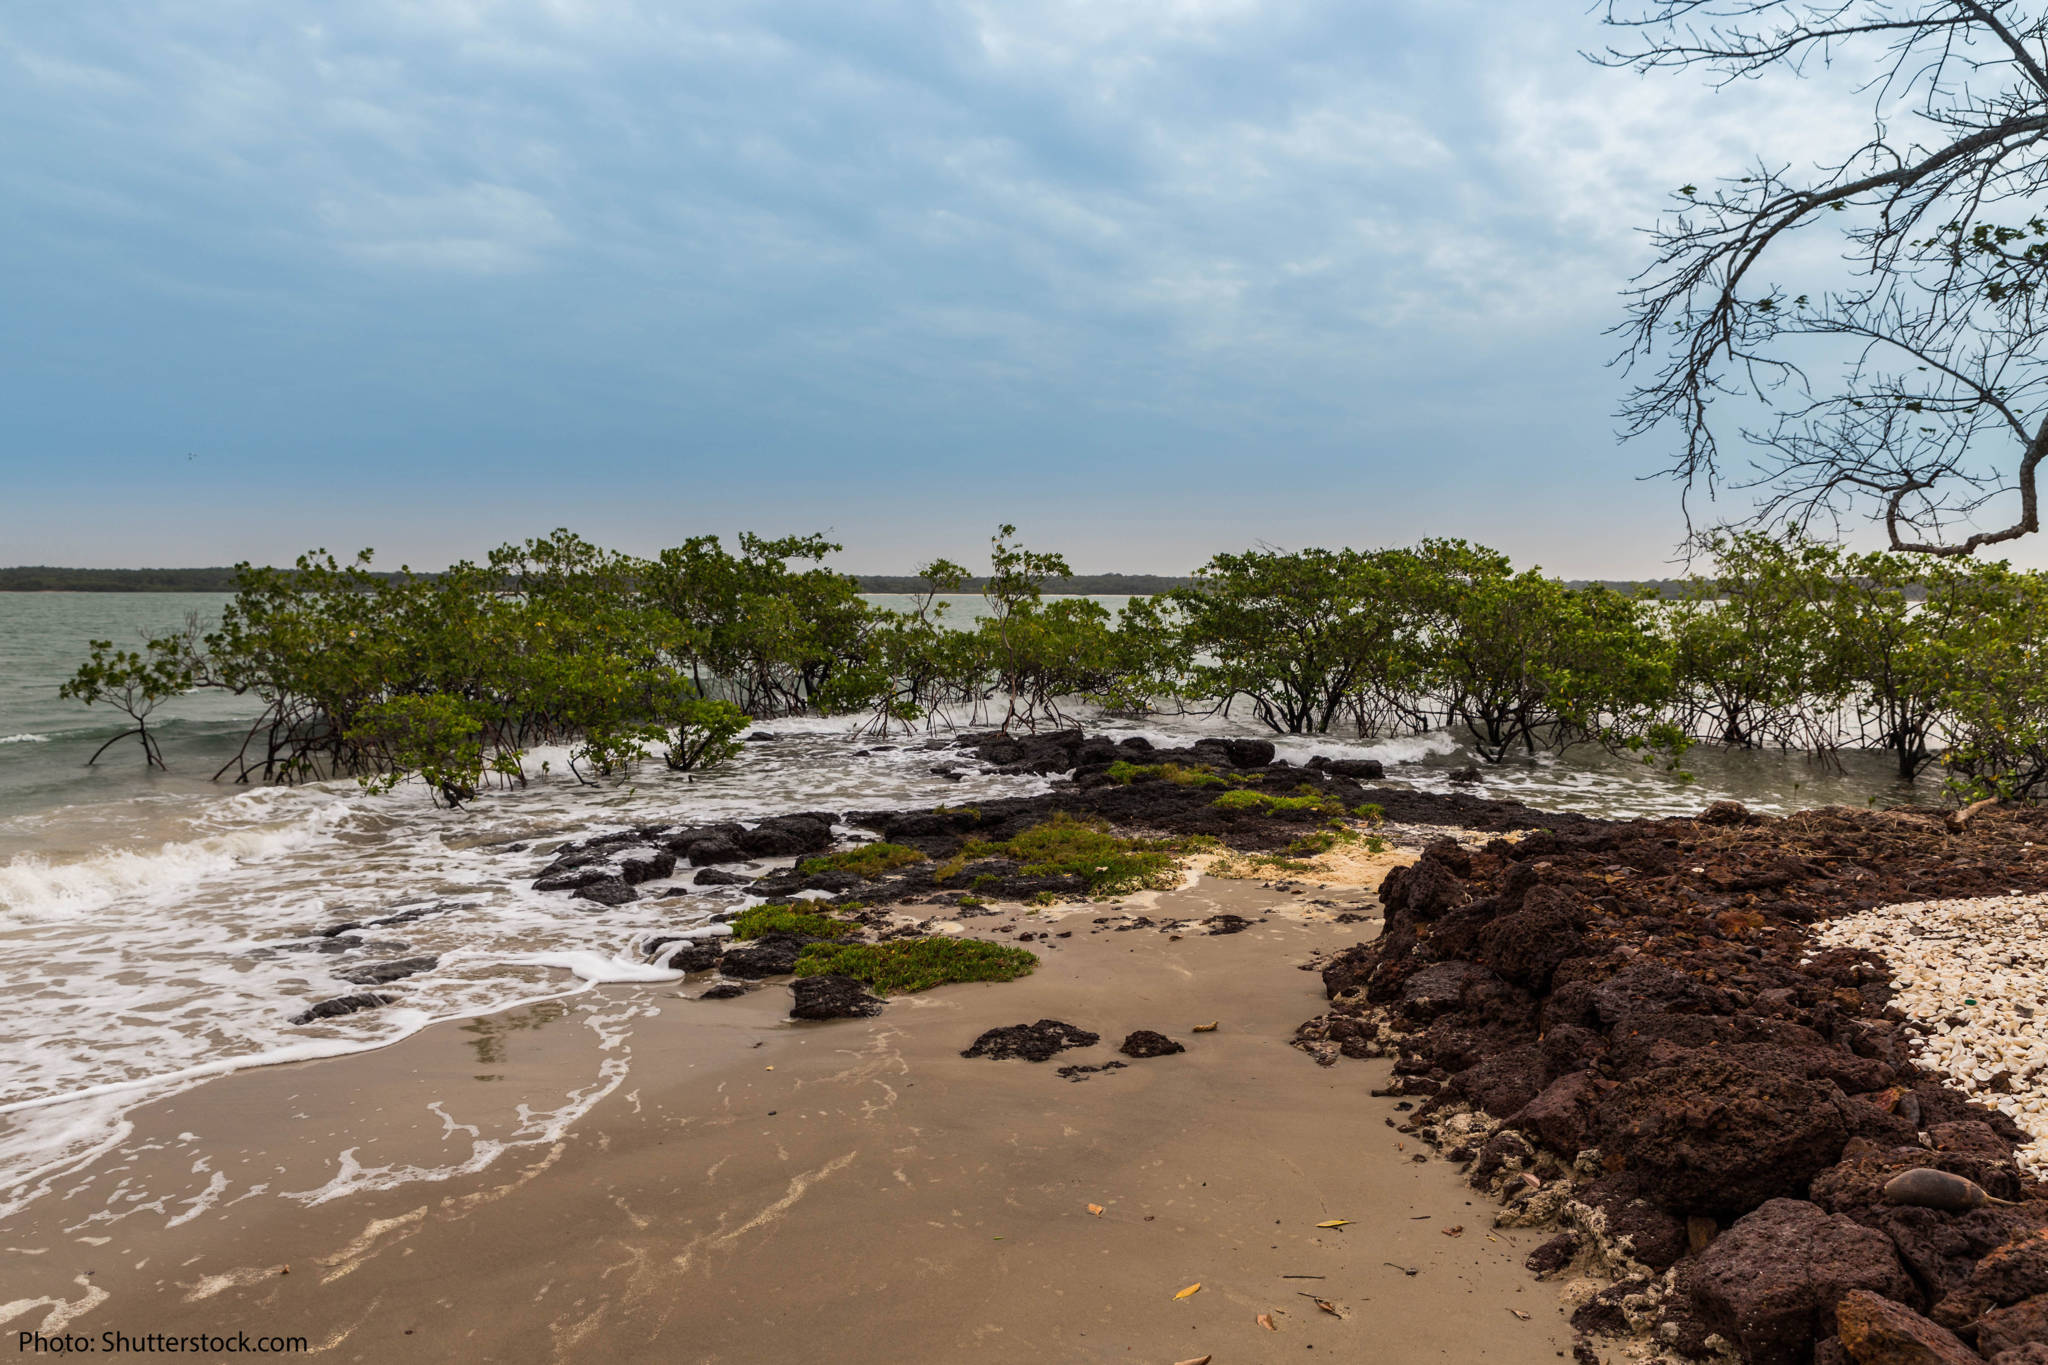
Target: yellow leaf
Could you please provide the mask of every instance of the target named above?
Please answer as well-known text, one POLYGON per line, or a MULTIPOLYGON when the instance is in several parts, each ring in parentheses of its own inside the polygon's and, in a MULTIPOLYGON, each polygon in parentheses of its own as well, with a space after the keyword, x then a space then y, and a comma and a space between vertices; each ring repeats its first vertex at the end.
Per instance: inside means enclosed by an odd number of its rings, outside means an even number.
POLYGON ((1175 1295, 1176 1300, 1185 1299, 1200 1291, 1202 1287, 1201 1283, 1197 1282, 1177 1292, 1175 1295))
POLYGON ((1204 1356, 1183 1361, 1176 1362, 1176 1365, 1209 1365, 1213 1356, 1205 1354, 1204 1356))
POLYGON ((1342 1227, 1352 1222, 1354 1220, 1342 1219, 1333 1219, 1316 1224, 1317 1227, 1326 1229, 1342 1227))
POLYGON ((1090 1203, 1086 1205, 1088 1212, 1092 1215, 1099 1218, 1105 1213, 1105 1207, 1098 1204, 1090 1203))
POLYGON ((1193 1026, 1192 1032, 1203 1033, 1217 1031, 1220 1021, 1211 1021, 1210 1023, 1193 1026))
POLYGON ((1257 1315, 1255 1321, 1266 1330, 1271 1331, 1278 1331, 1269 1313, 1262 1313, 1257 1315))
POLYGON ((1343 1317, 1334 1304, 1327 1300, 1314 1296, 1313 1301, 1318 1309, 1333 1316, 1343 1317))

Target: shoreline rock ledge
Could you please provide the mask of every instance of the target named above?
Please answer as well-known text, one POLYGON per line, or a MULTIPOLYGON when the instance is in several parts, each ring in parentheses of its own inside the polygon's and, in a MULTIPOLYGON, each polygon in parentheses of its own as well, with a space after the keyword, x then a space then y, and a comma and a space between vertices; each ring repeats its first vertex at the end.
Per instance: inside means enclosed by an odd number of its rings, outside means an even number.
POLYGON ((1499 1201, 1496 1224, 1556 1229, 1529 1259, 1532 1272, 1568 1283, 1580 1361, 1596 1361, 1595 1336, 1638 1337, 1631 1359, 1838 1365, 2048 1365, 2048 1188, 2017 1157, 2031 1135, 1915 1059, 1929 1029, 1894 1005, 1889 963, 1864 948, 1823 946, 1813 926, 1887 904, 2048 892, 2048 810, 1990 810, 1959 826, 1919 812, 1821 809, 1773 819, 1722 803, 1698 817, 1577 825, 1468 848, 1444 839, 1385 880, 1381 937, 1338 953, 1322 970, 1329 1009, 1297 1030, 1296 1045, 1328 1066, 1347 1058, 1392 1058, 1390 1093, 1423 1101, 1401 1126, 1463 1167, 1472 1186, 1499 1201))

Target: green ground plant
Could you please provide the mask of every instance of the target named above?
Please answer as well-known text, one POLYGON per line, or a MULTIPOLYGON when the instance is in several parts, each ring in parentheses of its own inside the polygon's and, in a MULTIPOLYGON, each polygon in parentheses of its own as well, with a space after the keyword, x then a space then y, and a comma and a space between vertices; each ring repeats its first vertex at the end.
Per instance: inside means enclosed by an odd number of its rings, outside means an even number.
POLYGON ((1166 889, 1178 883, 1179 854, 1187 851, 1185 843, 1131 838, 1112 833, 1106 821, 1062 813, 1003 842, 970 841, 961 851, 967 859, 1001 857, 1017 861, 1024 876, 1066 875, 1081 878, 1091 896, 1113 896, 1146 889, 1166 889))
POLYGON ((926 861, 928 856, 916 849, 884 841, 877 841, 801 860, 798 871, 808 875, 836 871, 851 872, 864 878, 871 878, 893 869, 926 861))
POLYGON ((909 993, 955 982, 1010 981, 1033 971, 1039 959, 1026 949, 974 939, 935 936, 870 944, 844 945, 812 944, 804 950, 794 968, 798 976, 837 975, 852 977, 881 994, 909 993))
POLYGON ((751 940, 773 932, 823 938, 838 938, 858 933, 861 926, 791 904, 768 904, 747 909, 734 917, 730 924, 734 939, 751 940))
POLYGON ((1222 788, 1229 786, 1228 782, 1213 770, 1174 763, 1152 764, 1134 764, 1124 759, 1109 764, 1105 774, 1110 780, 1120 785, 1151 781, 1161 781, 1181 786, 1212 787, 1222 788))
POLYGON ((1249 789, 1239 789, 1224 793, 1211 802, 1212 806, 1221 810, 1269 815, 1304 812, 1341 816, 1347 813, 1342 800, 1304 784, 1294 796, 1281 796, 1249 789))

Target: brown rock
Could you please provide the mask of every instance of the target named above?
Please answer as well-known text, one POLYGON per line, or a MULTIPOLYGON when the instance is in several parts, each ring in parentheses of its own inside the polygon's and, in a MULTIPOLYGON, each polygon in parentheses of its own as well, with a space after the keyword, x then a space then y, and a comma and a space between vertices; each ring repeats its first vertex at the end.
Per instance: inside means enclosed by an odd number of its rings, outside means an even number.
POLYGON ((1559 1153, 1572 1154, 1586 1146, 1595 1103, 1606 1086, 1588 1071, 1578 1071, 1558 1079, 1507 1120, 1511 1126, 1536 1135, 1544 1145, 1559 1153))
POLYGON ((1980 1357, 1944 1328, 1896 1302, 1865 1290, 1851 1290, 1841 1298, 1836 1314, 1839 1337, 1856 1365, 1980 1365, 1980 1357))
POLYGON ((1804 1194, 1813 1176, 1836 1163, 1849 1132, 1831 1101, 1831 1089, 1786 1075, 1760 1072, 1700 1051, 1687 1053, 1670 1065, 1657 1067, 1615 1088, 1597 1103, 1591 1143, 1644 1177, 1652 1196, 1674 1211, 1742 1214, 1765 1200, 1804 1194))
POLYGON ((2032 1296, 2016 1304, 1990 1310, 1978 1319, 1976 1337, 1980 1352, 1988 1357, 2034 1344, 2048 1347, 2048 1294, 2032 1296))
POLYGON ((2017 1303, 2048 1291, 2048 1234, 2033 1232, 2010 1240, 1981 1256, 1963 1284, 1934 1306, 1932 1317, 1950 1328, 1961 1329, 1991 1309, 2017 1303))
POLYGON ((1739 1346, 1745 1360, 1757 1365, 1801 1365, 1811 1358, 1815 1341, 1834 1331, 1836 1304, 1851 1290, 1873 1290, 1888 1297, 1910 1296, 1914 1291, 1887 1238, 1840 1215, 1831 1216, 1803 1200, 1775 1199, 1735 1223, 1695 1258, 1680 1265, 1678 1285, 1705 1324, 1739 1346))

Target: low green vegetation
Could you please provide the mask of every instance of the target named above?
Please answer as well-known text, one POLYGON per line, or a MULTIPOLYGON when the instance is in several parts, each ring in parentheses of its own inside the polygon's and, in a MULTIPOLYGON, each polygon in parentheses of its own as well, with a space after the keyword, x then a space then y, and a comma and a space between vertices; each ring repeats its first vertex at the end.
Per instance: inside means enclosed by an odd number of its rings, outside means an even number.
POLYGON ((798 976, 839 975, 855 978, 881 994, 913 992, 953 982, 1008 981, 1032 972, 1038 961, 1036 955, 1022 948, 979 940, 935 936, 871 944, 811 945, 800 955, 795 969, 798 976))
POLYGON ((821 938, 838 938, 859 932, 859 925, 789 904, 769 904, 751 908, 734 917, 730 924, 735 939, 751 940, 773 932, 821 938))
POLYGON ((1183 843, 1129 838, 1112 833, 1106 821, 1062 813, 1003 842, 971 841, 960 852, 965 859, 1000 857, 1020 862, 1023 876, 1066 875, 1081 878, 1091 895, 1113 896, 1145 889, 1166 889, 1178 884, 1178 855, 1188 850, 1183 843))
POLYGON ((1246 789, 1234 790, 1216 798, 1211 804, 1221 810, 1271 815, 1293 812, 1306 812, 1341 816, 1347 812, 1343 803, 1335 797, 1304 784, 1294 796, 1282 796, 1246 789))
POLYGON ((1162 781, 1182 786, 1223 788, 1230 784, 1213 770, 1174 763, 1142 765, 1120 760, 1109 765, 1105 775, 1112 781, 1121 785, 1151 781, 1162 781))
POLYGON ((926 861, 926 855, 914 848, 887 842, 878 841, 805 859, 799 865, 799 870, 808 875, 834 871, 851 872, 866 879, 900 867, 926 861))

